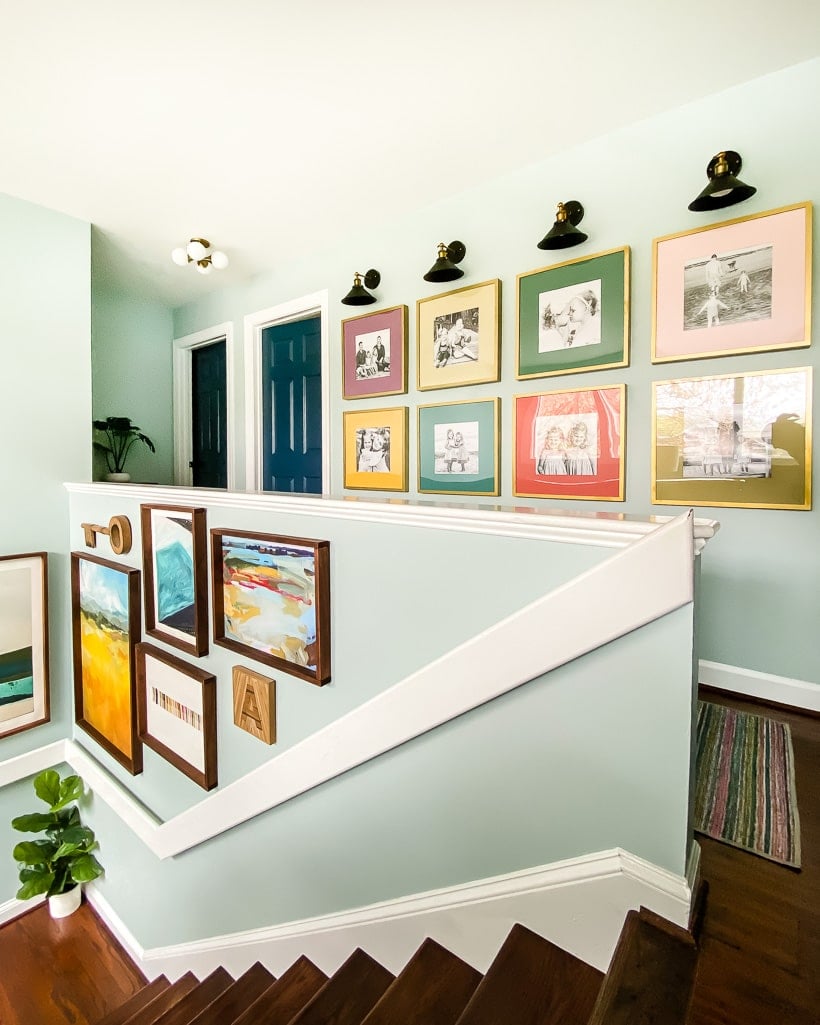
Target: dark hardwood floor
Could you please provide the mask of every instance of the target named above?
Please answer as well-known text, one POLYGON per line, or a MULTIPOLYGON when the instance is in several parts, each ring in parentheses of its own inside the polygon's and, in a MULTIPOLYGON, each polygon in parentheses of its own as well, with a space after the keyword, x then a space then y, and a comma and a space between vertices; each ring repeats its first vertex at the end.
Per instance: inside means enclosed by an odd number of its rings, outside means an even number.
MULTIPOLYGON (((820 718, 780 708, 765 708, 759 704, 704 690, 701 697, 786 721, 791 725, 795 756, 797 793, 802 835, 802 871, 794 871, 701 836, 702 876, 710 885, 701 941, 701 951, 689 1021, 690 1025, 820 1025, 820 718)), ((85 905, 71 918, 52 922, 44 906, 0 928, 0 1025, 92 1025, 136 991, 145 981, 89 906, 85 905)))

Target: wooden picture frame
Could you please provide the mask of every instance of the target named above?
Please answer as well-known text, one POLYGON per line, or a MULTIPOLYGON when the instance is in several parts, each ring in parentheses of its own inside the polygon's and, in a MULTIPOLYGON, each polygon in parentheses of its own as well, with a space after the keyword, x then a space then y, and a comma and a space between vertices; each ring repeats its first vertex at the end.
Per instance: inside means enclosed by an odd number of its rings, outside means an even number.
POLYGON ((499 495, 500 399, 494 398, 465 400, 448 403, 423 405, 418 408, 418 489, 420 493, 440 494, 499 495))
POLYGON ((208 653, 208 599, 206 509, 179 506, 142 504, 141 519, 145 622, 145 633, 197 658, 208 653))
POLYGON ((47 552, 38 552, 0 556, 0 739, 34 728, 50 721, 48 607, 48 579, 47 552))
POLYGON ((575 259, 517 275, 517 379, 526 379, 625 367, 629 365, 630 318, 630 248, 626 246, 575 259))
POLYGON ((247 657, 318 685, 326 684, 331 677, 329 542, 253 532, 212 528, 213 638, 215 643, 247 657))
POLYGON ((653 286, 651 362, 660 363, 806 347, 811 343, 811 288, 812 204, 805 202, 657 238, 653 242, 653 286))
POLYGON ((407 341, 408 307, 403 304, 386 309, 342 320, 343 398, 350 399, 378 397, 405 393, 407 389, 407 341))
POLYGON ((136 645, 138 732, 141 742, 161 756, 205 790, 210 790, 217 786, 216 676, 148 643, 143 642, 136 645))
POLYGON ((514 397, 513 492, 515 496, 582 500, 624 501, 626 385, 619 385, 562 390, 514 397))
POLYGON ((653 382, 651 487, 654 504, 806 510, 811 508, 812 367, 804 367, 653 382))
POLYGON ((493 382, 500 380, 500 347, 501 283, 499 279, 491 280, 418 300, 416 321, 418 390, 429 390, 493 382))
POLYGON ((84 553, 71 552, 71 581, 75 716, 76 723, 134 776, 142 771, 142 749, 137 730, 135 647, 141 634, 140 570, 84 553))
POLYGON ((344 448, 343 479, 344 487, 348 489, 395 491, 408 491, 408 407, 394 407, 374 409, 349 411, 343 412, 343 444, 344 448))

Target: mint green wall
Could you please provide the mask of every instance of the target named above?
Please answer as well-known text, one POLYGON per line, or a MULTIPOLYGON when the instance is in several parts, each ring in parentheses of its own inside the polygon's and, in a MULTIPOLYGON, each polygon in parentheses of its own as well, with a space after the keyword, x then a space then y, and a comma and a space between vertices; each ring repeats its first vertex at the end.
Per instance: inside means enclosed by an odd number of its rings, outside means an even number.
MULTIPOLYGON (((820 91, 820 60, 813 60, 639 123, 466 192, 458 193, 457 172, 448 180, 445 168, 436 167, 446 199, 421 211, 384 210, 378 227, 349 237, 304 262, 278 266, 274 272, 175 311, 174 334, 180 336, 233 320, 238 346, 234 399, 241 412, 244 387, 242 345, 244 315, 326 288, 330 294, 333 494, 342 492, 342 410, 406 403, 411 409, 410 494, 414 494, 416 477, 415 406, 497 394, 502 397, 502 503, 669 515, 674 507, 652 506, 650 499, 650 437, 651 381, 669 378, 818 364, 818 348, 652 366, 650 362, 652 238, 800 201, 820 199, 820 143, 809 127, 816 121, 820 91), (583 202, 590 241, 568 255, 580 257, 627 244, 632 248, 632 352, 630 368, 516 382, 515 275, 563 259, 559 254, 552 260, 535 246, 553 220, 556 202, 573 198, 583 202), (522 500, 512 497, 510 456, 512 397, 516 394, 619 383, 627 383, 627 475, 625 504, 522 500), (456 285, 471 285, 498 276, 502 281, 502 378, 500 384, 419 393, 415 389, 415 300, 444 290, 421 280, 434 259, 436 242, 455 238, 466 242, 465 275, 456 285), (405 302, 410 308, 409 395, 345 403, 341 400, 339 323, 354 311, 340 304, 355 270, 373 266, 382 272, 382 285, 376 291, 382 308, 405 302), (686 205, 706 183, 705 166, 713 154, 724 148, 738 149, 745 159, 743 178, 758 186, 757 196, 719 216, 689 213, 686 205)), ((820 665, 808 641, 820 616, 820 513, 701 508, 698 515, 719 519, 723 527, 704 558, 701 657, 820 684, 820 665)), ((235 441, 241 474, 244 454, 241 434, 235 441)), ((487 499, 458 499, 481 504, 487 499)))
MULTIPOLYGON (((95 284, 92 291, 92 378, 93 418, 104 419, 108 416, 129 416, 155 444, 155 455, 142 443, 135 444, 128 456, 126 467, 134 482, 173 483, 172 344, 173 332, 171 311, 161 303, 127 295, 95 284)), ((103 480, 106 469, 103 455, 95 452, 94 479, 103 480)))

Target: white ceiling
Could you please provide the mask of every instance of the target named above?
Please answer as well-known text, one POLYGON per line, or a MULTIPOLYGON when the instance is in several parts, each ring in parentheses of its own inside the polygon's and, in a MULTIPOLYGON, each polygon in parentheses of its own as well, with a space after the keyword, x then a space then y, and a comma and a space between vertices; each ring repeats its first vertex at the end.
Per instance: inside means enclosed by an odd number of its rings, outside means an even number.
POLYGON ((41 0, 37 3, 0 0, 2 39, 0 46, 0 191, 82 218, 95 224, 95 272, 174 306, 282 263, 393 209, 413 210, 441 197, 440 154, 459 150, 469 138, 469 159, 459 160, 459 190, 655 113, 817 55, 820 38, 820 5, 814 0, 665 3, 661 0, 471 0, 384 0, 380 3, 304 0, 285 4, 279 0, 144 0, 128 5, 106 0, 41 0), (170 249, 199 234, 231 256, 229 270, 204 277, 170 263, 170 249))

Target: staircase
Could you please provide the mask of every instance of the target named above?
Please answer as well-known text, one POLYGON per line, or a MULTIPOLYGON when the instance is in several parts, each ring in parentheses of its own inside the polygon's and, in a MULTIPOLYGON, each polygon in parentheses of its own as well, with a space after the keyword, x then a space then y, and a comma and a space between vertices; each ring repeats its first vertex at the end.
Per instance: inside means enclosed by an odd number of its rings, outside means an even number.
POLYGON ((697 963, 697 944, 692 934, 643 908, 629 912, 606 976, 520 924, 513 927, 484 976, 431 938, 424 941, 397 977, 359 948, 329 978, 306 957, 300 958, 277 979, 258 962, 235 980, 221 967, 199 982, 190 972, 173 983, 160 976, 103 1019, 97 1025, 685 1025, 697 963))

